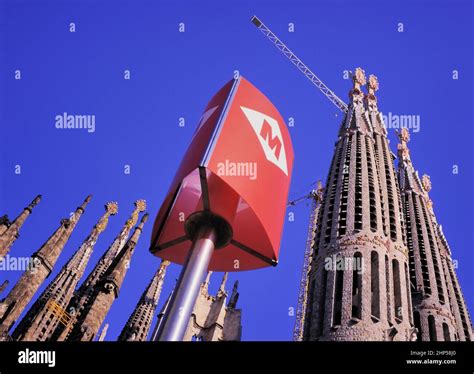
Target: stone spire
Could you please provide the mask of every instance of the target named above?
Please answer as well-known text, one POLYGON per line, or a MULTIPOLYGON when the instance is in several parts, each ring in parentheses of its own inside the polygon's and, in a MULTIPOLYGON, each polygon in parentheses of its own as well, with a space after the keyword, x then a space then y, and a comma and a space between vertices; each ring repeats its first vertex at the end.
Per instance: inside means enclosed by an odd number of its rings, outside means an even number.
POLYGON ((119 341, 146 341, 153 319, 154 314, 159 300, 167 267, 169 266, 169 261, 165 260, 161 262, 160 266, 146 289, 143 293, 141 297, 118 338, 119 341))
POLYGON ((398 175, 406 223, 406 236, 409 253, 409 261, 411 292, 414 311, 414 320, 417 330, 418 340, 433 341, 469 340, 472 335, 468 313, 452 265, 451 253, 438 224, 433 209, 433 204, 428 194, 432 187, 430 177, 425 175, 420 179, 413 165, 407 143, 410 139, 408 130, 404 128, 399 132, 398 156, 399 154, 398 175))
POLYGON ((238 289, 238 285, 239 283, 237 279, 234 283, 232 291, 228 305, 229 308, 235 309, 239 296, 238 289))
POLYGON ((225 272, 222 279, 218 292, 218 294, 222 294, 226 293, 226 291, 225 289, 228 278, 228 272, 225 272))
MULTIPOLYGON (((87 305, 97 283, 103 277, 105 273, 125 244, 132 228, 138 222, 138 215, 146 209, 146 204, 145 200, 139 200, 135 201, 135 207, 130 216, 127 220, 119 233, 106 251, 99 260, 96 265, 75 293, 66 310, 74 310, 73 320, 80 318, 83 308, 87 305)), ((74 323, 74 321, 67 326, 59 325, 54 334, 53 339, 60 341, 66 340, 74 323)))
POLYGON ((366 84, 365 72, 360 68, 356 68, 355 72, 352 76, 353 86, 349 93, 350 103, 349 101, 348 111, 343 122, 339 133, 340 137, 344 136, 349 131, 359 131, 364 134, 371 133, 371 127, 365 113, 364 100, 364 94, 360 87, 366 84))
MULTIPOLYGON (((405 272, 407 268, 406 248, 403 235, 403 220, 393 159, 385 133, 374 130, 383 127, 382 117, 375 106, 367 103, 361 89, 367 82, 363 70, 358 68, 353 76, 353 86, 351 90, 348 111, 340 129, 317 221, 313 255, 309 271, 309 282, 304 322, 303 340, 335 341, 340 340, 409 340, 412 332, 411 300, 405 272), (331 260, 331 268, 325 266, 327 258, 331 260)), ((375 99, 374 93, 378 85, 374 76, 369 81, 369 93, 371 102, 375 99)))
POLYGON ((201 285, 201 292, 202 294, 206 294, 208 293, 208 289, 210 282, 211 277, 213 272, 209 270, 204 281, 201 285))
POLYGON ((91 198, 89 195, 80 207, 79 206, 69 219, 62 219, 59 227, 43 245, 38 251, 33 254, 30 268, 25 271, 19 280, 7 296, 0 305, 0 339, 8 339, 8 332, 14 324, 41 285, 51 272, 58 258, 70 236, 91 198))
POLYGON ((50 340, 56 328, 61 323, 66 325, 71 318, 69 313, 64 310, 71 299, 76 286, 81 277, 82 277, 95 245, 100 235, 107 227, 109 216, 117 214, 118 210, 118 206, 116 202, 111 202, 105 205, 105 211, 82 244, 36 301, 14 331, 13 338, 19 341, 29 341, 38 340, 43 341, 50 340))
POLYGON ((28 217, 32 212, 33 208, 39 203, 41 199, 41 195, 38 195, 23 211, 14 221, 10 223, 7 217, 8 216, 4 216, 0 224, 0 259, 6 255, 9 251, 11 247, 14 242, 19 236, 19 231, 28 217))
POLYGON ((97 334, 114 300, 119 296, 119 292, 129 267, 130 261, 135 249, 143 228, 148 218, 148 214, 144 214, 140 223, 136 227, 132 235, 123 248, 116 256, 113 261, 104 274, 98 281, 93 290, 88 300, 75 322, 67 339, 69 341, 92 341, 97 334))

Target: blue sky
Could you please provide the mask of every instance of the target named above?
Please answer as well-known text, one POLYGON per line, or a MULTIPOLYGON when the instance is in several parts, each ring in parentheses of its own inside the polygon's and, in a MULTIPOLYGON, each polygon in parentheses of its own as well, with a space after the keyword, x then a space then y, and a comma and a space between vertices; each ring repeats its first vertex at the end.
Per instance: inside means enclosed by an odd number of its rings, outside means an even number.
MULTIPOLYGON (((360 66, 380 78, 379 107, 383 113, 420 115, 421 127, 409 144, 416 169, 431 176, 433 205, 459 266, 457 272, 470 309, 474 311, 473 249, 472 38, 472 6, 469 1, 412 1, 404 3, 368 1, 237 1, 192 3, 183 1, 0 1, 0 118, 2 129, 0 148, 1 177, 0 212, 13 218, 38 193, 44 198, 24 227, 10 255, 30 256, 89 192, 94 197, 56 265, 54 275, 83 241, 103 210, 103 204, 111 200, 119 202, 119 214, 112 219, 99 241, 88 267, 89 271, 124 223, 138 198, 146 199, 151 217, 156 215, 207 101, 238 71, 271 99, 285 119, 294 118, 295 126, 290 129, 296 158, 290 195, 293 199, 309 192, 311 183, 326 177, 341 116, 337 109, 249 23, 255 13, 345 102, 351 81, 344 79, 344 71, 360 66), (63 113, 96 115, 96 131, 55 129, 55 116, 63 113), (178 23, 185 23, 185 33, 178 32, 178 23), (124 80, 124 70, 130 70, 131 80, 124 80), (15 80, 15 70, 21 70, 21 80, 15 80), (71 21, 77 26, 74 34, 69 31, 71 21), (178 126, 180 116, 185 119, 185 127, 178 126), (294 23, 294 32, 288 32, 288 23, 294 23), (21 174, 15 174, 15 165, 21 165, 21 174), (458 165, 459 173, 453 175, 453 165, 458 165), (126 164, 130 166, 130 174, 124 174, 126 164), (399 23, 403 23, 404 32, 398 32, 399 23), (453 79, 453 70, 458 70, 458 79, 453 79)), ((240 283, 239 305, 243 310, 243 340, 290 340, 295 319, 289 312, 296 304, 310 208, 304 203, 288 210, 295 213, 295 221, 285 223, 278 267, 230 275, 228 289, 237 278, 240 283)), ((160 261, 148 252, 152 223, 148 221, 119 296, 105 321, 110 324, 107 340, 115 340, 160 261)), ((159 308, 163 304, 181 269, 175 264, 169 268, 159 308)), ((0 282, 9 278, 12 286, 21 274, 13 271, 0 273, 0 282)), ((217 290, 221 275, 216 273, 211 290, 217 290)), ((392 151, 396 151, 396 135, 390 130, 392 151)))

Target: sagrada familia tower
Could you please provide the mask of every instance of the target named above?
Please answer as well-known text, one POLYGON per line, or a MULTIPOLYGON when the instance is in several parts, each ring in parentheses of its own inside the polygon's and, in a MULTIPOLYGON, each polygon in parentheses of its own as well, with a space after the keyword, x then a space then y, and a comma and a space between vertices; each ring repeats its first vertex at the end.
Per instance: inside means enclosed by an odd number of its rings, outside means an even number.
POLYGON ((420 179, 412 163, 407 145, 409 138, 408 130, 403 128, 399 134, 398 157, 398 171, 395 166, 383 118, 378 109, 375 91, 379 89, 376 76, 370 76, 367 83, 363 70, 357 69, 353 77, 354 85, 350 92, 349 108, 340 128, 324 192, 320 191, 310 266, 307 276, 307 289, 302 340, 337 341, 400 341, 417 340, 432 341, 473 340, 473 333, 468 311, 453 266, 450 249, 435 216, 429 194, 432 185, 427 175, 420 179), (368 92, 364 94, 361 88, 365 84, 368 92))
MULTIPOLYGON (((92 196, 88 196, 70 218, 61 220, 59 227, 37 252, 32 255, 29 266, 7 296, 0 301, 0 340, 33 341, 81 341, 104 340, 108 325, 104 323, 114 301, 118 297, 132 258, 144 226, 149 218, 146 212, 139 218, 146 208, 145 200, 137 200, 133 210, 116 237, 84 281, 79 285, 100 235, 107 228, 110 217, 118 213, 118 204, 114 202, 106 203, 104 212, 81 245, 37 298, 28 310, 26 309, 45 280, 52 273, 58 258, 90 201, 92 196)), ((198 335, 203 340, 240 340, 241 324, 241 310, 236 308, 237 292, 235 286, 230 302, 226 305, 227 292, 222 284, 217 296, 210 296, 207 291, 208 279, 203 284, 202 292, 196 303, 195 312, 189 323, 193 335, 187 335, 184 340, 192 340, 198 335), (197 317, 199 321, 199 332, 195 326, 197 317)), ((139 300, 117 339, 125 341, 143 341, 148 340, 169 261, 163 261, 139 300)), ((12 245, 19 235, 19 231, 34 208, 41 201, 41 196, 37 196, 12 223, 5 215, 0 220, 0 260, 9 254, 12 245)), ((8 285, 6 281, 0 288, 0 292, 4 291, 8 285)), ((161 312, 157 316, 158 324, 162 316, 161 312)))

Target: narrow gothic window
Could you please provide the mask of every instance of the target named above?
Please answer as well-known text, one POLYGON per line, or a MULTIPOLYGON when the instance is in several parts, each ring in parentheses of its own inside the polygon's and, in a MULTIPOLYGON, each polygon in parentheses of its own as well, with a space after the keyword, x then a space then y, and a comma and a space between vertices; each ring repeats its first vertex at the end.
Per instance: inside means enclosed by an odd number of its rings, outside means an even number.
POLYGON ((413 191, 411 197, 412 203, 415 215, 416 233, 417 231, 418 246, 421 263, 422 276, 423 280, 423 285, 425 294, 431 295, 431 289, 429 276, 428 265, 426 254, 424 237, 423 236, 422 227, 417 196, 413 191))
POLYGON ((376 251, 372 251, 371 254, 371 314, 378 319, 380 319, 380 296, 379 275, 379 265, 378 254, 376 251))
POLYGON ((391 302, 390 281, 390 269, 388 256, 386 254, 385 259, 385 269, 386 289, 387 310, 387 319, 390 325, 392 323, 391 318, 391 302))
POLYGON ((394 311, 395 319, 399 322, 403 321, 402 304, 401 291, 400 282, 401 280, 399 264, 398 260, 393 259, 392 264, 393 279, 394 295, 394 311))
POLYGON ((358 231, 362 230, 363 225, 362 200, 362 176, 361 143, 360 134, 356 132, 356 171, 355 190, 354 225, 354 230, 358 231))
POLYGON ((437 337, 435 320, 433 316, 431 315, 429 316, 428 317, 428 324, 430 341, 437 341, 437 337))
POLYGON ((342 302, 343 286, 343 282, 344 270, 336 270, 335 279, 335 292, 334 297, 333 320, 333 326, 337 326, 341 324, 342 316, 342 302))
MULTIPOLYGON (((339 211, 338 232, 339 236, 345 235, 347 226, 347 211, 348 203, 349 181, 349 173, 347 169, 347 172, 343 172, 342 181, 342 189, 340 203, 339 211)), ((345 153, 344 166, 348 169, 350 164, 350 160, 352 139, 349 137, 347 140, 346 155, 345 153)))
POLYGON ((374 183, 374 177, 373 168, 374 162, 372 156, 371 149, 371 145, 369 137, 365 137, 366 154, 367 168, 369 187, 369 196, 370 218, 370 228, 374 233, 377 229, 377 224, 376 203, 374 183))
POLYGON ((430 220, 426 210, 425 204, 424 204, 419 196, 421 209, 425 223, 427 231, 429 242, 430 249, 435 275, 436 287, 437 285, 438 298, 441 304, 445 303, 444 291, 442 285, 441 275, 439 262, 432 232, 431 228, 432 228, 430 220))
POLYGON ((362 317, 361 313, 362 305, 362 272, 360 268, 359 268, 362 261, 362 257, 360 253, 356 253, 353 258, 352 281, 352 318, 356 318, 361 319, 362 317))
POLYGON ((444 341, 448 341, 452 340, 450 338, 450 334, 448 325, 445 323, 443 323, 443 329, 444 341))
POLYGON ((409 283, 411 290, 415 290, 417 282, 416 280, 415 265, 415 261, 413 245, 412 225, 410 213, 410 200, 409 195, 406 195, 404 202, 404 209, 406 220, 406 240, 408 248, 409 262, 410 281, 409 283))
POLYGON ((417 311, 415 311, 414 314, 414 325, 417 330, 417 340, 420 341, 422 340, 422 331, 420 313, 417 311))

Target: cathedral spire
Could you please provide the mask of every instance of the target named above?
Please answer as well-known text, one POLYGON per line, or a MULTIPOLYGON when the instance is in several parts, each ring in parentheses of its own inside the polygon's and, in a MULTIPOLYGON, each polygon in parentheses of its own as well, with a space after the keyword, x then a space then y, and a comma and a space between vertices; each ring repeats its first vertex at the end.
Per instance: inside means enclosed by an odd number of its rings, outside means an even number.
POLYGON ((138 200, 134 202, 135 207, 130 216, 126 221, 121 230, 112 243, 103 255, 93 270, 80 288, 93 286, 104 273, 117 255, 123 248, 132 228, 137 222, 139 213, 143 212, 146 208, 146 204, 145 200, 138 200))
POLYGON ((9 251, 11 247, 14 242, 19 236, 19 231, 25 222, 28 217, 32 212, 33 208, 41 201, 41 195, 38 195, 28 206, 24 208, 23 212, 19 214, 17 218, 13 222, 9 222, 7 217, 5 216, 2 223, 0 225, 0 259, 6 255, 9 251))
POLYGON ((409 275, 414 313, 414 322, 417 330, 418 340, 433 341, 468 340, 472 338, 472 330, 464 300, 452 264, 451 254, 445 238, 441 231, 433 209, 433 203, 429 196, 432 185, 429 176, 425 175, 420 179, 418 173, 413 165, 408 147, 410 135, 406 128, 402 128, 398 135, 399 139, 398 150, 399 159, 398 168, 398 176, 406 224, 406 240, 408 245, 409 263, 409 275))
POLYGON ((218 292, 217 296, 222 296, 227 295, 225 288, 228 278, 228 272, 225 272, 222 279, 218 292))
POLYGON ((118 213, 118 206, 116 202, 111 202, 105 205, 105 211, 82 244, 60 271, 54 279, 47 287, 18 325, 13 334, 14 340, 22 340, 26 341, 37 340, 45 341, 50 339, 54 331, 58 325, 70 319, 69 313, 64 310, 71 299, 76 286, 83 274, 100 234, 106 229, 109 217, 118 213))
POLYGON ((58 258, 76 225, 83 213, 91 197, 89 195, 83 203, 69 218, 61 220, 59 227, 42 246, 41 248, 32 255, 31 267, 27 269, 5 299, 0 304, 0 339, 8 339, 8 332, 14 324, 34 295, 46 278, 51 272, 58 258))
POLYGON ((377 77, 374 75, 370 75, 368 80, 367 83, 367 88, 368 92, 366 96, 367 104, 367 106, 370 112, 375 111, 377 111, 377 98, 375 94, 375 92, 379 90, 379 85, 377 77))
POLYGON ((120 341, 146 341, 153 319, 154 314, 158 303, 162 288, 167 267, 170 265, 169 261, 163 260, 148 286, 143 293, 122 331, 118 339, 120 341))
POLYGON ((212 271, 208 271, 208 272, 204 281, 201 285, 201 293, 206 294, 208 293, 208 290, 210 282, 211 277, 213 273, 212 271))
POLYGON ((97 334, 114 300, 119 296, 119 292, 129 267, 130 261, 145 224, 148 218, 147 212, 143 216, 140 222, 135 228, 133 233, 122 249, 116 256, 111 264, 92 290, 87 302, 84 306, 78 317, 74 322, 73 326, 67 340, 72 341, 92 341, 97 334))
MULTIPOLYGON (((403 220, 392 154, 384 133, 375 131, 376 125, 380 125, 382 118, 374 106, 371 112, 362 92, 362 86, 367 84, 364 71, 358 67, 352 77, 353 81, 347 113, 339 132, 317 221, 310 265, 306 300, 312 301, 304 313, 303 330, 303 340, 408 340, 411 335, 412 321, 409 290, 405 275, 407 260, 403 232, 403 220), (350 261, 354 266, 350 269, 339 270, 343 261, 350 261), (328 257, 333 259, 329 269, 323 265, 328 257), (368 263, 368 271, 354 271, 368 263)), ((369 99, 374 102, 377 85, 375 77, 369 77, 369 99)))
MULTIPOLYGON (((130 216, 126 221, 119 233, 109 247, 104 253, 95 266, 76 292, 67 308, 75 310, 74 321, 79 318, 82 311, 87 305, 96 285, 102 278, 118 254, 123 249, 132 228, 136 224, 138 220, 139 213, 143 212, 146 208, 146 200, 138 200, 134 202, 135 207, 130 216)), ((75 322, 73 322, 67 326, 59 325, 54 334, 54 339, 61 341, 66 340, 75 322)))
POLYGON ((364 70, 363 71, 359 66, 352 75, 353 86, 349 92, 349 96, 350 100, 347 113, 340 130, 340 136, 344 136, 347 131, 360 131, 365 134, 371 132, 371 127, 365 112, 364 99, 364 94, 361 89, 362 86, 366 84, 366 78, 364 70))
POLYGON ((238 289, 238 285, 239 283, 237 279, 234 283, 232 291, 228 305, 229 308, 235 309, 239 296, 238 289))

